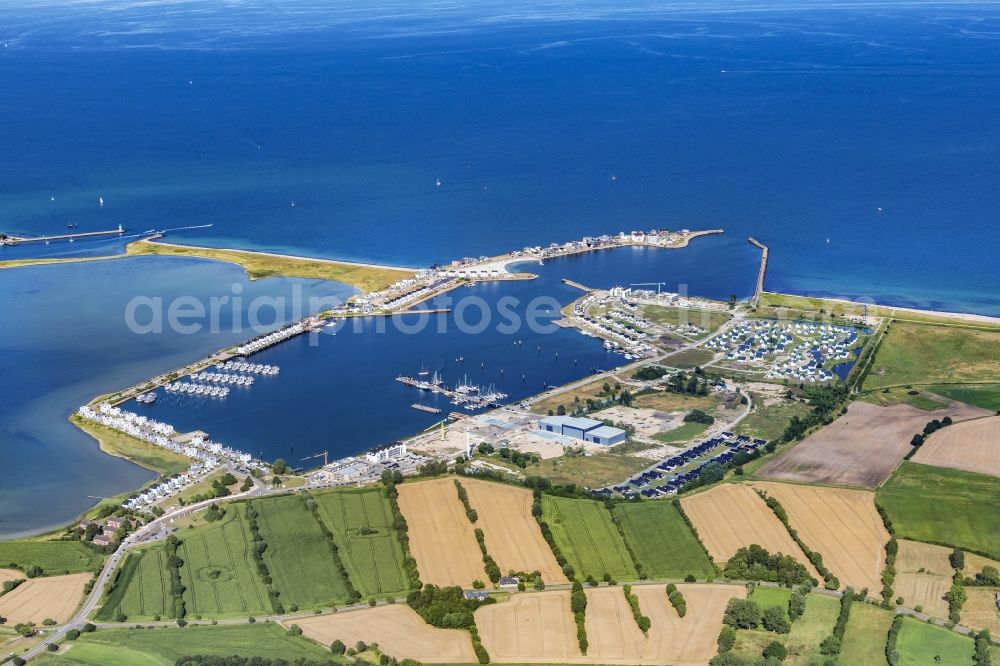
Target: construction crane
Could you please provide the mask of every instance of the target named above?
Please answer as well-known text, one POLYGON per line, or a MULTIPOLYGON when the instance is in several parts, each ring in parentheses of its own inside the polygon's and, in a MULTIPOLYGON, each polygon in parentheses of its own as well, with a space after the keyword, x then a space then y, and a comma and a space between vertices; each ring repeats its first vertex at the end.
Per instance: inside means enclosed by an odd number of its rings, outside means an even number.
POLYGON ((328 452, 329 451, 325 450, 321 452, 301 459, 303 461, 315 458, 322 456, 324 461, 323 465, 324 467, 328 465, 328 452))
POLYGON ((665 282, 651 282, 647 283, 633 283, 629 285, 633 287, 638 286, 657 286, 657 294, 661 294, 661 288, 668 283, 665 282))
POLYGON ((442 442, 445 438, 445 426, 448 419, 444 419, 430 426, 423 430, 424 433, 428 432, 436 428, 440 427, 440 438, 442 442))

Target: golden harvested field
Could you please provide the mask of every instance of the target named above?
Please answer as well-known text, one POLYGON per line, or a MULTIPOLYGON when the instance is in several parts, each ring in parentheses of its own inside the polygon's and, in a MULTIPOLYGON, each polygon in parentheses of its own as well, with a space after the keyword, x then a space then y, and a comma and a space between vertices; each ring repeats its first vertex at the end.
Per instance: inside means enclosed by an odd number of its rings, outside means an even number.
POLYGON ((28 577, 22 572, 15 569, 4 569, 0 568, 0 583, 2 583, 10 580, 25 579, 28 577))
POLYGON ((984 415, 984 410, 957 403, 942 409, 929 412, 904 404, 883 407, 857 400, 849 406, 847 413, 805 439, 786 453, 770 461, 758 470, 757 475, 764 478, 786 481, 820 483, 875 489, 893 472, 911 448, 910 442, 914 434, 920 432, 928 421, 948 416, 957 421, 984 415))
POLYGON ((528 594, 513 595, 508 602, 480 607, 475 613, 476 623, 483 643, 493 662, 522 663, 556 663, 582 660, 576 635, 576 626, 570 608, 570 591, 564 590, 528 594))
POLYGON ((966 575, 973 575, 981 572, 985 566, 991 566, 1000 570, 1000 562, 980 555, 965 552, 965 566, 964 571, 966 575))
POLYGON ((1000 592, 1000 588, 974 587, 965 587, 967 598, 961 612, 961 620, 962 624, 977 630, 988 629, 995 636, 1000 633, 1000 612, 997 608, 996 601, 996 594, 1000 592))
POLYGON ((1000 415, 951 425, 931 435, 912 459, 917 462, 947 467, 996 476, 1000 476, 1000 415))
POLYGON ((688 612, 684 619, 679 618, 667 599, 664 587, 659 585, 633 587, 633 592, 639 597, 640 609, 652 620, 648 638, 638 629, 621 587, 608 587, 588 589, 587 630, 589 645, 586 663, 603 664, 671 664, 675 666, 705 664, 717 651, 716 639, 721 628, 724 609, 730 598, 746 596, 746 589, 740 586, 718 585, 678 585, 688 604, 688 612))
POLYGON ((953 570, 948 559, 951 549, 939 546, 906 540, 898 540, 899 548, 896 563, 897 574, 894 585, 896 595, 904 598, 904 605, 911 608, 921 604, 925 613, 944 619, 948 618, 948 605, 943 596, 951 586, 953 570))
POLYGON ((480 549, 474 535, 474 528, 467 518, 452 477, 399 485, 399 505, 408 525, 411 552, 416 560, 421 581, 441 586, 453 586, 470 587, 474 580, 487 581, 480 549))
POLYGON ((307 618, 294 621, 302 628, 304 635, 326 646, 339 639, 351 647, 357 642, 378 643, 381 652, 401 660, 407 658, 429 663, 476 663, 476 658, 468 633, 462 630, 436 628, 429 625, 409 607, 401 604, 393 604, 368 609, 307 618))
POLYGON ((753 485, 765 491, 781 503, 788 515, 789 522, 809 548, 822 554, 825 565, 839 578, 842 586, 851 585, 857 590, 867 588, 873 592, 881 589, 881 573, 884 563, 884 547, 890 538, 874 505, 874 493, 857 490, 766 482, 758 482, 753 485))
POLYGON ((724 484, 681 500, 682 507, 696 528, 702 542, 715 562, 723 565, 739 548, 757 544, 773 553, 779 552, 791 555, 805 565, 810 574, 820 581, 821 577, 772 511, 750 486, 741 484, 724 484))
POLYGON ((0 616, 6 617, 11 626, 23 622, 34 622, 39 625, 43 620, 50 618, 61 624, 68 621, 82 599, 84 586, 91 577, 90 573, 66 575, 29 579, 10 592, 0 597, 0 616))
POLYGON ((488 552, 504 573, 511 570, 530 572, 538 570, 546 583, 564 583, 568 582, 550 549, 543 537, 537 522, 531 513, 533 499, 531 490, 466 478, 460 480, 468 494, 470 503, 478 515, 477 526, 483 529, 488 552))

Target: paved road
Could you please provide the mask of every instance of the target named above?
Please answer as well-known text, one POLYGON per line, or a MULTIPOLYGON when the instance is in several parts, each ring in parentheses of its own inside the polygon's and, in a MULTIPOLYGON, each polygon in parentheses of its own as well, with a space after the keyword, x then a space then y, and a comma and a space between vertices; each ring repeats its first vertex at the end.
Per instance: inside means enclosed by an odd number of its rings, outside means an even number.
POLYGON ((76 614, 65 624, 57 628, 42 639, 39 643, 22 655, 23 659, 30 659, 46 651, 48 645, 63 639, 70 629, 80 629, 86 622, 89 615, 97 608, 104 590, 116 567, 131 549, 166 537, 171 522, 208 507, 211 503, 219 503, 288 492, 287 489, 268 489, 255 480, 255 486, 248 491, 231 495, 224 498, 211 499, 181 507, 156 519, 141 527, 124 539, 115 552, 108 557, 91 591, 76 614))

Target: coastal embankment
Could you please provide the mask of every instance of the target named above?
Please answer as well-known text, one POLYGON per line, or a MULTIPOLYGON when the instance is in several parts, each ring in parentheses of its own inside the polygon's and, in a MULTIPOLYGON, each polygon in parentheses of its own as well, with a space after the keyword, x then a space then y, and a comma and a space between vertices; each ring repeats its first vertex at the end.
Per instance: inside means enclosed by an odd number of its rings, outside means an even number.
POLYGON ((363 293, 379 291, 398 281, 413 277, 417 270, 412 268, 314 258, 244 250, 211 248, 167 243, 160 240, 157 234, 128 244, 122 254, 93 257, 18 259, 0 262, 0 270, 41 265, 106 261, 138 256, 172 256, 207 259, 237 264, 243 268, 251 280, 273 277, 294 277, 335 281, 357 288, 363 293))

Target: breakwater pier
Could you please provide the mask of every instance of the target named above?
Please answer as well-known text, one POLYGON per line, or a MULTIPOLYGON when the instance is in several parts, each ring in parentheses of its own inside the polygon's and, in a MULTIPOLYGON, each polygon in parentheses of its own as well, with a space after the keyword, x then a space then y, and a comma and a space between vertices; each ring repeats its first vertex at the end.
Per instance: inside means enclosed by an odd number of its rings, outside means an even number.
POLYGON ((761 293, 763 292, 768 260, 768 247, 752 237, 749 237, 748 240, 751 244, 761 249, 762 251, 761 261, 754 294, 750 302, 752 307, 756 308, 758 304, 761 293))
POLYGON ((31 237, 11 235, 4 235, 0 234, 0 244, 11 246, 30 243, 45 243, 61 241, 67 241, 71 242, 77 239, 90 238, 94 238, 117 235, 121 235, 126 232, 120 224, 117 229, 101 231, 82 232, 31 237))

